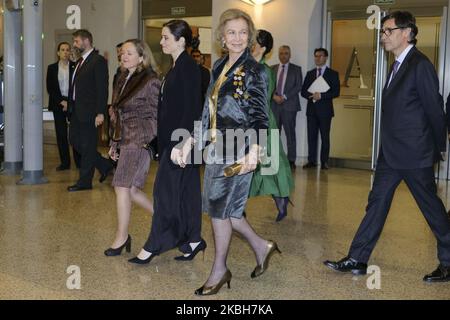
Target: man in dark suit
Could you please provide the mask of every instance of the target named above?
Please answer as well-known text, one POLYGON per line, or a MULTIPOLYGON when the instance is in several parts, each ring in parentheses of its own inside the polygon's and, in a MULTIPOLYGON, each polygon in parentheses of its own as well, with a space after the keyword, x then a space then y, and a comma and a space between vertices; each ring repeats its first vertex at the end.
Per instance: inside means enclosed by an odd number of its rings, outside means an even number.
POLYGON ((196 49, 194 49, 190 52, 192 57, 196 62, 199 66, 201 71, 202 89, 202 105, 204 104, 206 95, 210 83, 211 73, 210 75, 210 70, 203 65, 203 56, 200 50, 196 49))
POLYGON ((276 77, 276 85, 272 103, 272 110, 280 130, 284 128, 287 140, 287 155, 292 169, 295 169, 295 164, 297 156, 296 129, 296 122, 297 114, 301 109, 300 99, 299 95, 301 91, 303 79, 301 67, 290 62, 291 56, 291 48, 285 45, 280 47, 279 52, 279 56, 280 64, 273 66, 272 69, 276 77))
POLYGON ((80 177, 76 184, 67 188, 71 192, 92 189, 92 180, 96 168, 101 172, 100 182, 104 181, 109 173, 112 169, 112 165, 108 159, 102 157, 97 150, 97 127, 103 124, 107 106, 108 94, 108 68, 106 60, 94 50, 92 34, 86 30, 78 30, 73 34, 74 40, 74 49, 78 50, 81 57, 77 63, 72 80, 72 84, 69 91, 70 105, 71 109, 70 140, 73 146, 81 154, 81 160, 80 177))
POLYGON ((347 257, 337 262, 325 261, 325 265, 334 270, 342 272, 350 272, 357 275, 366 274, 368 260, 382 232, 396 188, 404 180, 437 239, 437 249, 440 266, 433 272, 422 279, 428 282, 437 282, 450 281, 450 225, 444 205, 438 196, 433 167, 446 149, 446 123, 443 107, 443 99, 439 92, 439 83, 433 64, 415 47, 418 31, 414 17, 408 12, 396 11, 382 19, 382 40, 385 50, 394 54, 396 59, 389 74, 382 98, 381 145, 373 186, 364 218, 354 239, 347 257))
POLYGON ((314 51, 316 68, 308 72, 302 89, 302 96, 308 100, 307 111, 308 143, 308 162, 303 168, 311 168, 316 166, 318 147, 318 136, 320 131, 321 140, 322 144, 321 149, 321 168, 327 171, 330 149, 330 132, 332 119, 334 115, 333 99, 339 97, 340 93, 340 88, 339 73, 326 66, 328 55, 328 51, 322 47, 314 51), (311 93, 308 90, 315 81, 322 76, 331 88, 326 92, 321 93, 317 92, 311 93))
MULTIPOLYGON (((68 137, 68 128, 67 124, 68 118, 68 99, 70 84, 70 78, 73 74, 75 64, 69 60, 71 46, 68 42, 63 42, 58 45, 57 50, 58 62, 55 63, 48 66, 46 79, 47 89, 49 96, 49 101, 48 110, 53 112, 57 143, 61 164, 55 169, 58 171, 69 170, 71 165, 68 137)), ((74 149, 73 151, 74 161, 79 168, 80 156, 74 149)))

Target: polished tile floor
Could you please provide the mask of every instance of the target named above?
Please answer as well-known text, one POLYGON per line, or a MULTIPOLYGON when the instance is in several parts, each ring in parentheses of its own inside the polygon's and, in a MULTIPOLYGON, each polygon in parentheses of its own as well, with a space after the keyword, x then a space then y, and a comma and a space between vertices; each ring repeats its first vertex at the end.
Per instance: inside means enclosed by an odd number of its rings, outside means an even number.
MULTIPOLYGON (((208 216, 203 218, 203 235, 209 245, 203 262, 201 254, 192 262, 182 263, 172 260, 179 253, 175 250, 154 259, 149 266, 132 266, 126 261, 136 254, 147 237, 152 217, 140 208, 133 209, 130 231, 133 238, 132 253, 113 258, 104 257, 103 252, 111 243, 116 225, 115 195, 110 185, 111 178, 104 184, 95 183, 92 191, 69 194, 65 189, 77 179, 77 170, 56 173, 55 168, 58 164, 55 146, 45 145, 45 174, 50 183, 39 186, 17 186, 18 176, 0 176, 0 299, 200 299, 192 293, 206 281, 214 256, 211 228, 208 216), (67 286, 74 278, 70 266, 79 267, 81 290, 70 290, 67 286)), ((230 290, 223 288, 219 294, 211 299, 450 299, 450 283, 430 285, 422 282, 422 276, 437 267, 435 240, 410 194, 403 184, 398 190, 384 231, 370 262, 380 268, 381 289, 369 289, 370 276, 358 278, 347 275, 333 273, 322 265, 322 260, 340 258, 346 254, 349 245, 363 215, 371 180, 371 172, 335 168, 327 172, 298 170, 295 174, 296 189, 292 199, 296 207, 289 207, 289 216, 279 224, 274 222, 276 210, 271 198, 250 199, 247 209, 248 218, 256 230, 264 237, 277 241, 283 254, 272 257, 269 270, 260 278, 252 280, 250 274, 256 263, 249 245, 237 236, 233 237, 229 258, 229 267, 233 274, 230 290)), ((446 205, 450 203, 448 185, 441 181, 439 191, 446 205)), ((145 191, 150 195, 157 165, 153 163, 145 191)))

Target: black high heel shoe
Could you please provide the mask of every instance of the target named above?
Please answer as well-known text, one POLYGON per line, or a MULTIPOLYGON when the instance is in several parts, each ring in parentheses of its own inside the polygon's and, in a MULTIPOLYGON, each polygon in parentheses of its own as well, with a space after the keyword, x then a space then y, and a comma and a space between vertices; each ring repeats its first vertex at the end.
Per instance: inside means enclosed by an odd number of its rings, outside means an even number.
POLYGON ((232 276, 231 272, 227 269, 227 271, 219 282, 219 283, 213 286, 209 287, 205 287, 205 285, 195 291, 195 295, 204 296, 213 295, 217 294, 225 283, 227 283, 228 289, 230 289, 230 284, 232 277, 232 276))
POLYGON ((131 251, 131 244, 132 240, 130 235, 128 235, 128 237, 126 241, 123 245, 116 249, 110 248, 104 251, 104 253, 105 255, 110 257, 115 256, 120 256, 124 248, 126 248, 126 250, 129 254, 131 251))
POLYGON ((144 260, 140 259, 141 258, 136 257, 128 260, 128 262, 135 264, 142 265, 149 264, 151 261, 156 255, 152 253, 150 257, 144 260))
POLYGON ((201 240, 201 241, 193 251, 187 256, 179 256, 174 258, 175 260, 180 261, 192 261, 199 252, 202 251, 203 253, 203 259, 204 261, 204 256, 207 245, 204 239, 201 240))
POLYGON ((273 242, 274 241, 269 241, 269 243, 267 247, 269 248, 268 252, 261 265, 256 266, 254 270, 251 274, 251 278, 255 278, 261 276, 268 268, 270 259, 274 252, 276 251, 280 254, 282 253, 281 252, 278 247, 277 243, 273 242))

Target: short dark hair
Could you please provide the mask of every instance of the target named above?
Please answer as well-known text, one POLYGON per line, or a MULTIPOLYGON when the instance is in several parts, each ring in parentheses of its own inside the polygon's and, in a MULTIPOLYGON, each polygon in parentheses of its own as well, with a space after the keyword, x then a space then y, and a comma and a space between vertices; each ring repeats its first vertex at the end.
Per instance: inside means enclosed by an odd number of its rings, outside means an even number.
POLYGON ((417 40, 416 38, 419 32, 418 28, 416 24, 416 20, 415 18, 410 12, 406 11, 396 11, 389 14, 382 19, 381 24, 382 26, 387 20, 394 19, 395 21, 395 25, 399 28, 403 29, 410 28, 411 30, 409 43, 415 45, 417 44, 417 40))
POLYGON ((62 42, 58 44, 57 48, 57 52, 59 52, 61 48, 61 46, 66 45, 68 45, 70 49, 71 45, 67 42, 62 42))
POLYGON ((324 48, 317 48, 316 50, 315 48, 314 55, 319 52, 325 53, 324 54, 324 56, 327 57, 329 56, 328 50, 324 48))
POLYGON ((274 41, 272 36, 270 32, 266 31, 266 30, 261 29, 257 31, 256 40, 258 44, 262 47, 265 47, 266 49, 263 55, 264 58, 268 53, 270 53, 273 48, 274 41))
POLYGON ((122 47, 124 43, 125 42, 122 42, 116 45, 117 50, 118 49, 122 47))
POLYGON ((182 36, 185 40, 185 44, 186 48, 191 46, 193 37, 191 28, 187 22, 183 20, 171 20, 163 25, 163 27, 167 27, 170 31, 172 35, 174 35, 176 41, 179 41, 182 36))
POLYGON ((193 53, 197 53, 201 55, 202 55, 201 51, 198 49, 192 49, 191 51, 191 55, 195 54, 193 53))
POLYGON ((85 29, 81 29, 76 31, 71 35, 74 37, 81 37, 83 39, 88 39, 91 45, 93 44, 93 38, 92 33, 85 29))

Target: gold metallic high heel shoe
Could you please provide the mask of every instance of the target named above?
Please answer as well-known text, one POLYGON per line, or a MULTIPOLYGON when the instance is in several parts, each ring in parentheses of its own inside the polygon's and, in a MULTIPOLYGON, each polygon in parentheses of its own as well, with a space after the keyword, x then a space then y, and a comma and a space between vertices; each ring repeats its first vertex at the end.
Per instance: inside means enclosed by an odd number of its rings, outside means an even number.
POLYGON ((281 252, 278 247, 277 243, 272 241, 269 241, 268 248, 269 249, 267 254, 262 264, 257 266, 251 274, 251 278, 255 278, 261 276, 268 268, 270 259, 274 252, 276 251, 280 254, 282 253, 281 252))
POLYGON ((200 296, 204 296, 213 295, 217 294, 225 283, 227 283, 228 287, 229 290, 230 288, 230 283, 232 278, 232 274, 228 269, 220 281, 216 285, 209 287, 205 287, 205 285, 195 291, 195 294, 200 296))

